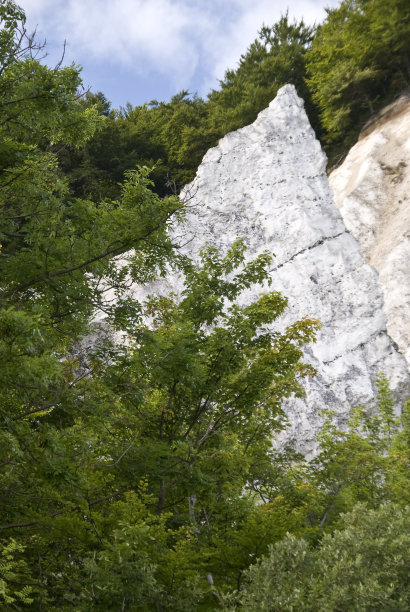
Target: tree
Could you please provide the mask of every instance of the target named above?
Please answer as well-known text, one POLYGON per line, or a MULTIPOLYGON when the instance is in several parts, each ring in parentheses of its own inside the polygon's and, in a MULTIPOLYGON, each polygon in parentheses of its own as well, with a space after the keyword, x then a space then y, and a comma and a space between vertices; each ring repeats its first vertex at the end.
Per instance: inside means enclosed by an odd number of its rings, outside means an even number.
MULTIPOLYGON (((2 171, 0 179, 1 243, 0 269, 1 273, 0 304, 6 314, 19 309, 38 318, 40 306, 42 322, 47 321, 48 333, 59 334, 59 342, 65 343, 72 326, 76 333, 95 307, 103 305, 107 283, 120 290, 126 270, 112 263, 114 257, 134 249, 134 262, 140 265, 140 280, 168 257, 171 247, 166 238, 168 218, 182 206, 175 198, 160 200, 149 188, 151 184, 144 169, 127 175, 118 201, 93 202, 74 198, 69 191, 66 180, 59 171, 56 156, 50 151, 56 144, 78 146, 90 138, 102 121, 97 109, 80 104, 77 93, 81 82, 78 67, 50 69, 32 57, 36 45, 31 38, 27 38, 24 26, 24 13, 11 2, 2 2, 3 23, 0 65, 0 158, 2 171), (106 283, 103 289, 101 282, 103 276, 106 283)), ((132 265, 132 276, 137 280, 138 265, 132 265)))
POLYGON ((45 363, 39 361, 30 381, 38 386, 31 396, 11 396, 4 404, 4 428, 1 459, 4 466, 1 488, 14 491, 2 507, 0 528, 5 533, 18 533, 31 574, 34 601, 41 596, 44 605, 62 608, 66 600, 83 609, 144 605, 177 610, 190 609, 194 589, 198 604, 210 606, 214 596, 205 575, 209 574, 219 589, 232 588, 255 555, 265 552, 269 543, 284 535, 292 520, 277 521, 280 515, 261 509, 254 499, 253 480, 259 476, 259 464, 270 461, 273 432, 281 423, 280 399, 301 391, 300 378, 313 373, 302 361, 301 346, 313 337, 317 321, 298 321, 280 335, 268 326, 286 307, 286 299, 272 291, 247 307, 234 304, 242 290, 266 279, 270 258, 266 253, 243 267, 244 247, 238 242, 222 261, 213 249, 206 250, 199 270, 185 260, 186 287, 180 302, 170 297, 149 299, 142 313, 152 321, 149 328, 138 315, 128 328, 129 346, 106 345, 90 359, 88 376, 76 376, 75 362, 67 361, 44 376, 45 363), (139 574, 139 583, 129 583, 132 572, 139 574), (10 415, 12 397, 14 401, 14 416, 10 415), (49 398, 47 407, 40 401, 49 398))
MULTIPOLYGON (((161 200, 153 193, 146 169, 128 173, 118 201, 94 202, 73 197, 61 172, 54 152, 56 146, 79 146, 91 136, 103 121, 96 108, 83 106, 77 92, 82 82, 76 66, 49 68, 36 59, 36 52, 41 50, 32 37, 26 35, 24 12, 11 2, 0 3, 1 28, 0 33, 0 238, 0 353, 2 365, 0 376, 0 496, 1 532, 16 538, 3 546, 7 559, 24 553, 28 576, 36 562, 39 567, 20 589, 13 587, 13 562, 1 578, 4 601, 13 597, 40 600, 44 606, 49 600, 44 582, 55 566, 46 550, 53 540, 39 535, 47 531, 51 516, 56 521, 49 535, 57 544, 65 530, 65 542, 75 539, 78 552, 88 537, 89 520, 65 520, 68 507, 84 508, 77 499, 76 486, 91 485, 96 475, 91 469, 88 478, 77 473, 78 464, 69 458, 78 453, 84 458, 93 435, 84 438, 75 425, 78 414, 74 409, 76 384, 81 375, 71 351, 75 342, 89 331, 91 318, 98 309, 105 310, 113 325, 127 326, 128 316, 134 316, 139 306, 120 298, 130 281, 145 282, 171 259, 172 245, 166 234, 170 216, 182 207, 176 198, 161 200), (119 299, 115 306, 106 296, 110 288, 119 299), (35 524, 34 530, 23 532, 35 524), (115 260, 121 254, 122 263, 115 260)), ((56 545, 56 565, 64 558, 66 549, 56 545)), ((24 573, 18 564, 17 581, 24 573)))
POLYGON ((264 513, 255 503, 251 483, 261 460, 266 461, 272 452, 272 435, 280 423, 282 398, 301 391, 299 379, 312 373, 311 368, 301 362, 301 346, 313 338, 318 322, 306 319, 291 325, 282 335, 268 327, 286 306, 286 300, 276 292, 268 293, 247 307, 240 307, 234 303, 244 289, 267 278, 269 257, 266 253, 243 267, 244 251, 242 243, 237 243, 222 260, 214 249, 204 250, 202 266, 197 269, 185 261, 185 288, 180 302, 169 297, 151 298, 144 307, 151 320, 151 327, 139 326, 129 333, 136 343, 129 348, 112 347, 109 363, 104 367, 106 349, 97 359, 99 403, 109 407, 102 417, 107 432, 101 431, 97 449, 113 472, 117 488, 130 488, 132 482, 147 481, 146 490, 150 497, 147 512, 165 517, 168 536, 182 529, 183 542, 178 535, 176 548, 187 557, 179 584, 157 561, 152 577, 162 582, 161 590, 168 607, 183 610, 181 591, 174 592, 188 576, 193 557, 197 566, 196 576, 205 591, 207 573, 223 589, 237 579, 247 565, 258 532, 259 550, 265 550, 274 533, 284 535, 285 527, 274 527, 274 515, 264 513), (226 561, 229 544, 236 540, 236 547, 232 547, 228 565, 226 561), (112 411, 112 400, 116 397, 116 410, 112 411), (101 396, 101 382, 104 386, 106 397, 101 396), (187 528, 192 535, 185 543, 187 528), (248 536, 251 527, 254 538, 248 536))
POLYGON ((396 417, 393 413, 393 401, 387 380, 380 375, 376 381, 378 389, 378 411, 371 415, 362 407, 353 408, 346 428, 339 428, 334 422, 334 415, 330 412, 318 437, 319 447, 317 455, 309 461, 302 457, 290 457, 287 463, 281 463, 273 457, 271 462, 259 470, 259 480, 254 485, 264 503, 273 504, 277 510, 282 506, 289 512, 297 512, 301 521, 297 529, 291 531, 316 543, 322 536, 324 531, 331 531, 337 528, 341 513, 350 511, 356 503, 365 503, 371 508, 376 508, 386 501, 404 505, 408 502, 408 486, 409 442, 408 401, 404 407, 402 415, 396 417))
POLYGON ((410 593, 407 570, 410 559, 409 554, 410 537, 407 529, 410 516, 410 507, 401 508, 393 504, 385 504, 376 510, 369 509, 359 503, 350 513, 344 515, 340 529, 331 534, 326 534, 316 549, 312 549, 307 541, 289 535, 271 548, 268 556, 247 572, 247 584, 239 599, 239 607, 250 611, 299 610, 314 611, 318 610, 335 611, 395 610, 404 612, 410 606, 410 593))
MULTIPOLYGON (((268 254, 245 265, 243 243, 235 244, 224 259, 208 248, 199 269, 175 254, 167 232, 172 217, 182 206, 175 197, 160 199, 152 190, 147 168, 127 173, 118 200, 74 198, 58 164, 57 149, 81 145, 104 123, 100 97, 92 107, 76 94, 81 83, 77 67, 49 69, 32 57, 33 40, 24 52, 24 14, 10 2, 3 14, 9 32, 7 48, 4 37, 0 93, 2 172, 0 179, 1 232, 0 347, 3 366, 0 372, 0 532, 9 539, 4 545, 8 564, 2 576, 3 599, 14 606, 12 599, 45 609, 105 609, 110 606, 129 608, 142 605, 189 610, 193 591, 200 605, 215 601, 206 573, 224 588, 235 581, 250 561, 238 545, 230 571, 224 569, 225 548, 231 532, 251 550, 254 544, 245 537, 249 525, 259 533, 261 552, 271 540, 272 517, 263 518, 246 486, 256 475, 258 461, 271 453, 271 434, 281 421, 280 399, 301 391, 299 379, 313 372, 302 361, 301 345, 313 338, 317 321, 296 322, 280 335, 268 326, 286 307, 286 299, 274 292, 241 309, 235 302, 242 290, 267 279, 268 254), (126 297, 129 282, 146 283, 169 265, 179 265, 186 278, 182 300, 171 297, 151 298, 144 307, 126 297), (92 318, 97 310, 105 312, 108 323, 128 334, 127 346, 106 344, 80 368, 72 347, 89 331, 92 318), (141 583, 129 585, 130 575, 137 570, 141 583)), ((192 105, 184 97, 171 103, 178 108, 182 122, 188 122, 192 105)), ((177 116, 172 110, 166 121, 176 120, 173 135, 178 137, 177 116)), ((160 108, 159 126, 162 130, 168 108, 160 108)))
POLYGON ((345 0, 336 9, 327 9, 326 21, 318 27, 311 49, 308 54, 308 69, 310 76, 308 82, 314 102, 320 107, 322 124, 327 132, 327 142, 341 139, 346 147, 351 146, 366 119, 378 108, 388 102, 399 92, 407 87, 410 81, 410 16, 408 3, 401 0, 345 0))
POLYGON ((214 90, 209 94, 210 112, 210 123, 218 124, 223 133, 237 129, 254 121, 258 113, 269 105, 281 87, 288 83, 294 84, 300 96, 304 98, 311 123, 317 130, 319 126, 308 88, 305 83, 306 71, 306 57, 314 35, 314 27, 306 26, 303 21, 290 23, 287 12, 272 27, 262 26, 258 37, 251 45, 245 54, 241 56, 238 68, 234 70, 228 70, 220 84, 220 90, 214 90))
POLYGON ((312 461, 294 458, 288 466, 271 464, 257 485, 267 506, 273 506, 279 517, 286 513, 298 517, 285 538, 278 538, 268 554, 243 574, 241 587, 236 594, 221 598, 226 607, 236 606, 251 610, 341 610, 406 609, 410 595, 405 576, 405 568, 407 563, 408 531, 405 526, 408 519, 409 449, 408 402, 400 418, 393 414, 393 401, 386 379, 381 376, 377 379, 378 393, 378 412, 369 416, 361 407, 353 409, 348 427, 343 431, 334 426, 330 415, 319 437, 321 449, 312 461))

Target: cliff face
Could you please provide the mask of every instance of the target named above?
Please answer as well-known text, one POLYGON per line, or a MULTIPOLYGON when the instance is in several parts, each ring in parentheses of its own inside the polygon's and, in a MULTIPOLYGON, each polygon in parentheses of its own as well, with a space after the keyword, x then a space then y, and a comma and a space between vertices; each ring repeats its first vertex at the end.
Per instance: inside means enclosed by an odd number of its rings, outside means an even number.
MULTIPOLYGON (((334 411, 341 426, 346 422, 351 408, 360 404, 372 408, 375 404, 375 379, 380 371, 388 377, 400 411, 402 401, 410 396, 410 380, 405 361, 387 333, 382 293, 376 272, 364 259, 359 244, 346 227, 334 201, 326 173, 326 158, 309 124, 303 105, 293 86, 288 85, 280 90, 275 100, 261 113, 253 124, 228 135, 206 154, 194 180, 181 194, 187 204, 185 221, 174 229, 173 237, 184 252, 195 260, 206 243, 216 246, 223 255, 237 237, 246 238, 249 259, 266 250, 276 254, 271 267, 272 290, 280 290, 289 300, 289 307, 277 324, 280 329, 305 316, 318 318, 323 326, 316 343, 306 348, 305 357, 317 370, 317 376, 305 382, 306 395, 304 399, 290 398, 285 407, 291 426, 280 435, 279 444, 292 443, 299 451, 309 454, 316 448, 315 438, 323 422, 320 413, 325 409, 334 411)), ((148 294, 178 293, 183 288, 183 278, 171 274, 166 280, 160 279, 148 286, 135 288, 135 297, 141 300, 148 294)), ((257 297, 249 291, 243 298, 246 303, 257 297)))
MULTIPOLYGON (((325 170, 326 160, 294 88, 289 85, 281 89, 276 99, 261 113, 253 124, 228 135, 206 154, 193 182, 186 187, 182 195, 187 203, 186 222, 175 230, 174 238, 184 245, 183 250, 196 260, 206 242, 215 246, 223 253, 237 237, 247 238, 249 258, 267 249, 276 254, 271 270, 272 288, 283 292, 289 299, 289 308, 278 325, 284 325, 304 316, 317 317, 323 324, 317 343, 307 348, 306 357, 318 370, 316 378, 306 382, 306 399, 291 399, 285 407, 292 427, 282 436, 281 442, 295 442, 298 449, 308 453, 314 448, 316 435, 321 423, 320 410, 333 409, 341 424, 346 421, 350 409, 359 404, 374 405, 376 375, 382 370, 389 379, 396 396, 403 399, 410 390, 406 365, 387 334, 382 295, 375 270, 365 262, 356 239, 347 231, 341 216, 334 203, 325 170)), ((170 278, 164 286, 162 282, 145 290, 149 292, 166 290, 166 285, 175 291, 182 279, 170 278)), ((249 293, 244 300, 253 298, 249 293)))
POLYGON ((383 292, 388 332, 406 358, 410 368, 410 93, 384 109, 364 130, 358 142, 351 150, 342 165, 330 174, 329 181, 334 193, 335 200, 347 228, 359 242, 366 260, 378 271, 380 283, 383 292))

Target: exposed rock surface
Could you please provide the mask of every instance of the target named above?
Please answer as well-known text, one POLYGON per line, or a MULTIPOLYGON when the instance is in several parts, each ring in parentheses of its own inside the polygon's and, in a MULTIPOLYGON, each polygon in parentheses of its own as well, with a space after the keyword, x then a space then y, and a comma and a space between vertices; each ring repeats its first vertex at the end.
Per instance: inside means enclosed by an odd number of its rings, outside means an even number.
POLYGON ((334 193, 336 204, 339 208, 347 228, 357 239, 367 260, 378 272, 384 296, 384 308, 387 318, 387 330, 405 356, 410 368, 410 94, 406 94, 385 109, 365 127, 358 142, 351 150, 342 165, 330 174, 329 180, 334 193))
MULTIPOLYGON (((306 399, 289 399, 286 408, 291 425, 279 442, 295 442, 297 449, 308 454, 314 449, 316 435, 322 423, 320 413, 324 408, 336 411, 340 425, 345 423, 350 409, 359 404, 373 406, 375 398, 375 378, 380 370, 386 374, 398 398, 410 393, 408 372, 404 360, 394 347, 386 331, 382 297, 376 273, 365 261, 355 238, 348 232, 334 203, 325 170, 326 159, 305 114, 302 102, 292 85, 281 89, 269 108, 261 112, 253 124, 226 136, 206 154, 194 180, 182 194, 187 202, 186 221, 175 230, 174 237, 189 255, 197 259, 201 248, 207 243, 217 246, 223 254, 237 237, 247 238, 249 259, 267 249, 276 254, 272 267, 272 289, 281 290, 289 299, 289 308, 277 325, 284 326, 304 316, 316 317, 324 324, 317 342, 306 349, 306 359, 318 369, 317 377, 306 382, 306 399)), ((182 279, 170 278, 143 289, 143 294, 176 290, 181 287, 182 279)), ((248 293, 246 301, 256 297, 248 293)))

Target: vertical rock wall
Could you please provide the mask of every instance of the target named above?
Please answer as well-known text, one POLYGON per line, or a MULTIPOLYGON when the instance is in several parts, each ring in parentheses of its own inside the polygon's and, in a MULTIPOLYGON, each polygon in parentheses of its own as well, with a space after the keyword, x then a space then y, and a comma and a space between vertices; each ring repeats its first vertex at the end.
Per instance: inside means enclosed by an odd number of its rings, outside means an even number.
MULTIPOLYGON (((358 404, 375 405, 375 377, 382 370, 389 379, 396 396, 403 399, 410 391, 406 364, 387 335, 382 296, 376 271, 366 263, 356 240, 348 231, 334 203, 325 170, 326 160, 293 86, 288 85, 280 90, 275 100, 261 113, 253 124, 225 136, 218 145, 206 154, 193 182, 186 187, 182 195, 187 203, 186 222, 175 230, 174 238, 184 245, 183 250, 194 258, 198 258, 200 249, 207 243, 218 247, 223 253, 237 237, 247 238, 249 258, 267 249, 276 254, 271 271, 273 281, 272 288, 283 292, 289 299, 289 308, 278 325, 284 325, 304 316, 319 318, 323 325, 317 343, 307 348, 306 357, 318 370, 317 378, 306 382, 306 399, 289 399, 286 408, 291 425, 280 442, 295 442, 298 449, 310 453, 315 445, 315 436, 321 424, 320 412, 324 409, 334 409, 342 425, 346 421, 350 408, 358 404)), ((177 278, 167 282, 175 288, 177 278)))
POLYGON ((405 356, 410 368, 410 94, 406 94, 381 112, 363 132, 358 142, 351 150, 342 165, 330 174, 329 180, 334 193, 335 202, 340 211, 347 228, 359 242, 366 260, 378 271, 380 284, 384 295, 384 308, 387 319, 387 330, 405 356))

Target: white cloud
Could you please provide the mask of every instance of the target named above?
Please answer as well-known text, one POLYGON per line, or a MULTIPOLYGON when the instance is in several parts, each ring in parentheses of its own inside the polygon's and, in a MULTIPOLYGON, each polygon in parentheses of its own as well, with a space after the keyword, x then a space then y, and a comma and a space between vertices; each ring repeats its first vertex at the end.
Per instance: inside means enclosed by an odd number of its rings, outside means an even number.
POLYGON ((214 83, 207 83, 204 87, 208 90, 210 86, 215 86, 216 79, 221 79, 228 68, 235 68, 241 56, 255 39, 259 30, 263 24, 272 25, 288 10, 290 19, 304 20, 308 24, 321 21, 325 15, 324 6, 340 4, 338 0, 324 2, 312 0, 294 0, 290 3, 281 3, 270 0, 235 0, 238 10, 238 18, 226 25, 226 29, 218 31, 215 35, 213 66, 210 74, 214 83))
MULTIPOLYGON (((202 93, 211 86, 215 86, 218 78, 222 78, 226 68, 235 66, 240 56, 254 39, 262 23, 270 24, 275 22, 286 9, 287 5, 269 0, 20 0, 31 26, 37 24, 40 35, 61 45, 64 40, 68 41, 70 53, 82 64, 91 59, 122 67, 137 75, 147 76, 154 71, 161 74, 178 89, 189 86, 195 74, 201 74, 203 82, 202 93)), ((293 0, 290 9, 290 15, 299 18, 303 17, 310 23, 323 17, 324 0, 293 0)), ((326 4, 338 4, 336 0, 326 4)))
POLYGON ((175 80, 189 79, 195 71, 200 60, 204 40, 208 39, 211 23, 208 12, 199 5, 180 1, 162 0, 70 0, 63 2, 43 0, 39 4, 31 0, 22 0, 21 4, 26 11, 29 25, 38 23, 39 34, 55 41, 68 41, 69 49, 79 56, 123 66, 131 69, 138 74, 146 74, 153 70, 157 71, 175 80))

